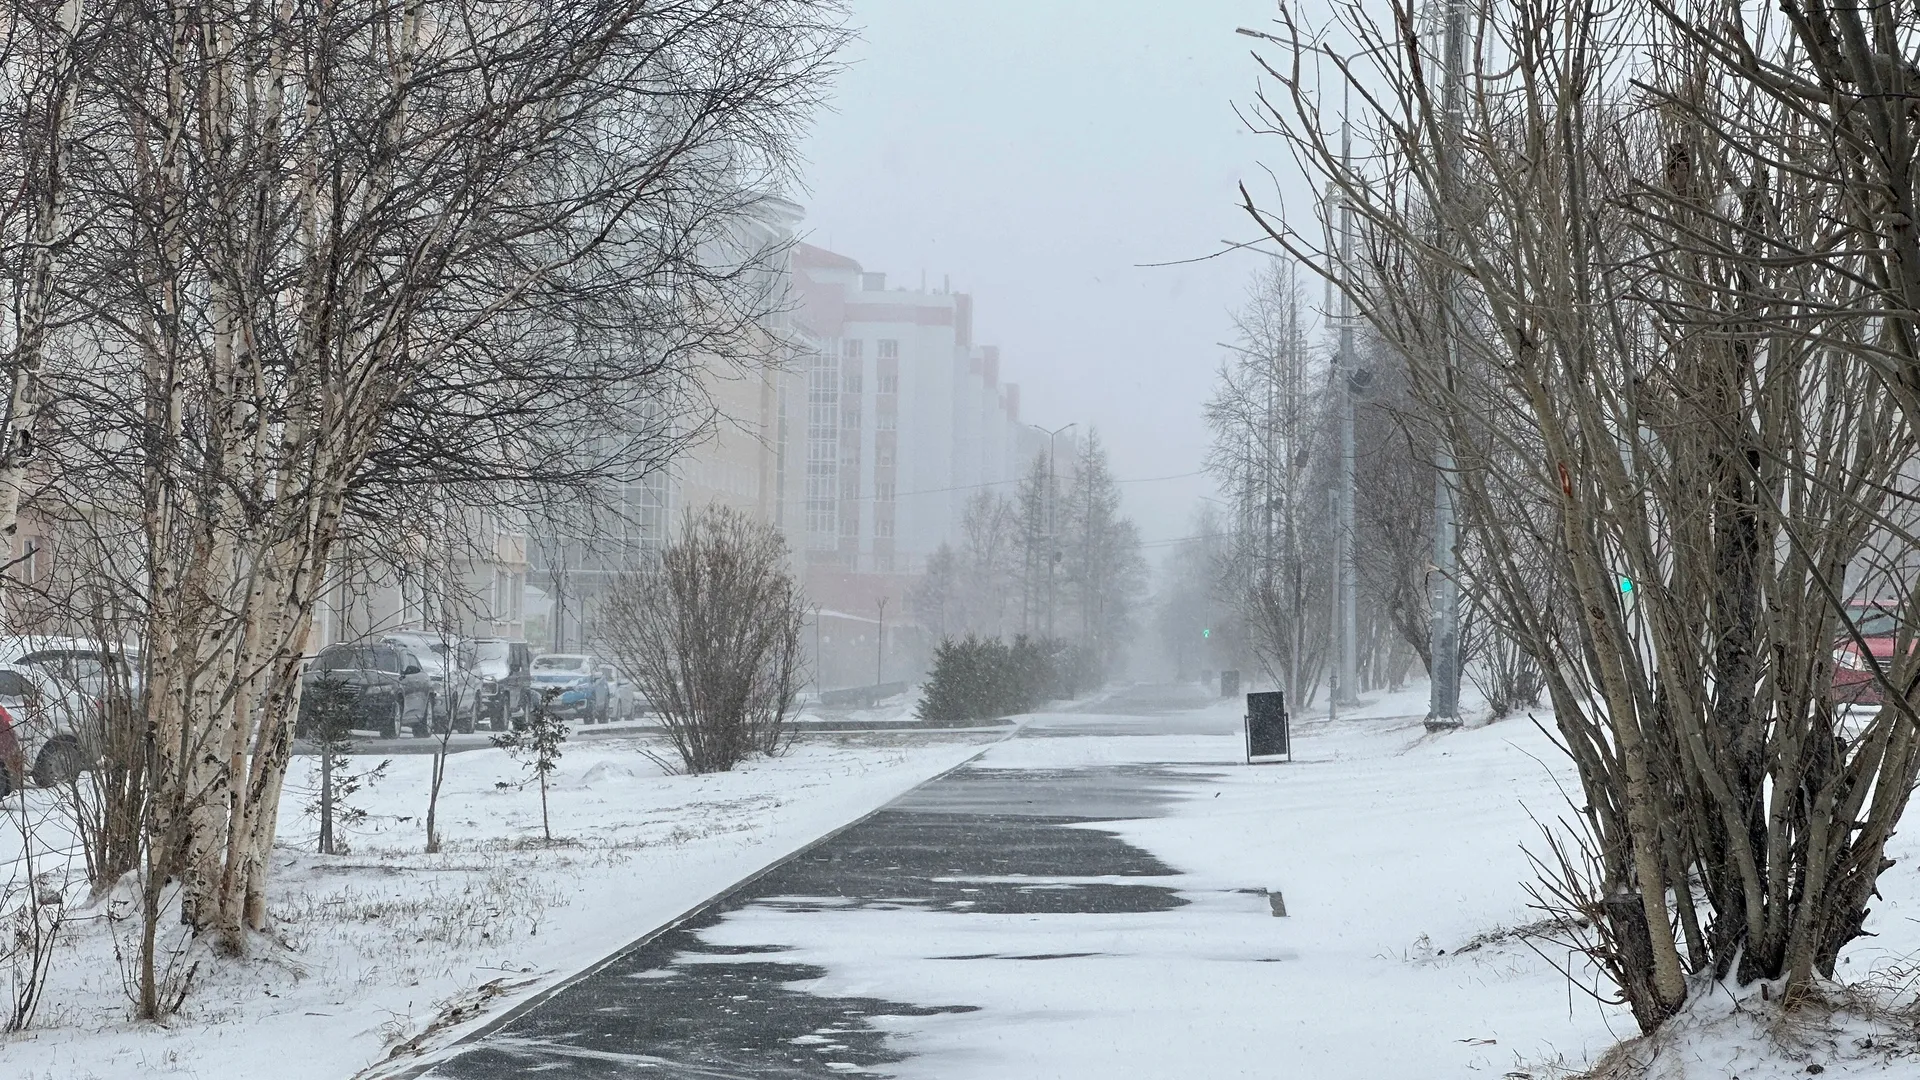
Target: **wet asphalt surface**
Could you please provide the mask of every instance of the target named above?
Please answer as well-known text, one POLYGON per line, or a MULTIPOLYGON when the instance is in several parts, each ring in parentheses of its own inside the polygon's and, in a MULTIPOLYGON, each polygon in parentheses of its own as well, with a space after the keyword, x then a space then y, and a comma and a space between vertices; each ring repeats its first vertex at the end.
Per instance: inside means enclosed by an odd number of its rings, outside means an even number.
MULTIPOLYGON (((492 1080, 547 1075, 588 1080, 645 1077, 661 1080, 779 1080, 859 1074, 884 1075, 908 1054, 875 1018, 969 1013, 979 1007, 965 1000, 913 1003, 809 993, 803 985, 828 974, 823 967, 782 958, 783 944, 716 945, 703 933, 750 907, 794 912, 915 909, 964 915, 1022 914, 1041 920, 1034 937, 1044 939, 1047 915, 1168 912, 1188 902, 1164 884, 1124 879, 1167 879, 1177 871, 1109 833, 1076 824, 1157 816, 1170 800, 1197 782, 1193 773, 1130 765, 1053 770, 1008 770, 969 765, 920 787, 860 823, 737 887, 695 918, 627 950, 464 1045, 424 1075, 445 1080, 492 1080), (1097 878, 1099 882, 1031 883, 1018 878, 1097 878)), ((1169 734, 1203 729, 1183 714, 1206 701, 1188 688, 1142 687, 1100 706, 1113 719, 1035 722, 1017 737, 1040 738, 1103 734, 1169 734)), ((955 962, 1064 959, 1041 949, 1030 954, 928 957, 955 962)), ((858 969, 859 956, 835 957, 836 966, 858 969)))

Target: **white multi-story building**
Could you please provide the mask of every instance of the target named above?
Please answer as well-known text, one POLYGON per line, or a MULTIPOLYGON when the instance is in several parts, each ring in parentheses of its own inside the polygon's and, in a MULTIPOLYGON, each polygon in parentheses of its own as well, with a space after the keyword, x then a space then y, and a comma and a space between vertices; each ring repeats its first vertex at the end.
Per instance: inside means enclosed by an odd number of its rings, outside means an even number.
POLYGON ((806 463, 803 528, 788 530, 817 584, 826 574, 901 575, 916 573, 939 544, 954 537, 965 501, 976 491, 1011 485, 1020 476, 1018 387, 1001 382, 999 349, 973 341, 971 296, 946 290, 890 288, 884 274, 865 271, 854 259, 802 244, 793 258, 797 329, 807 337, 806 415, 803 442, 806 463))

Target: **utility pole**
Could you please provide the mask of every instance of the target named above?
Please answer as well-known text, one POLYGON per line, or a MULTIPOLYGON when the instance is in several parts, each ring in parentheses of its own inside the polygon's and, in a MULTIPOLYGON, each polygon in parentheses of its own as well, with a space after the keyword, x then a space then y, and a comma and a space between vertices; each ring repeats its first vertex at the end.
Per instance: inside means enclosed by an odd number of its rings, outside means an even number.
MULTIPOLYGON (((550 636, 551 652, 564 652, 566 647, 565 627, 566 623, 566 589, 568 570, 565 537, 556 535, 557 559, 550 575, 554 587, 553 624, 550 636)), ((506 611, 511 611, 511 597, 501 596, 506 611)), ((497 611, 493 613, 497 622, 503 621, 503 612, 497 611)))
MULTIPOLYGON (((1339 365, 1335 393, 1339 395, 1340 471, 1338 516, 1337 569, 1339 654, 1338 685, 1342 704, 1357 704, 1357 614, 1354 548, 1355 463, 1355 397, 1360 384, 1353 351, 1353 317, 1351 291, 1351 268, 1353 237, 1351 199, 1342 197, 1340 211, 1340 266, 1345 281, 1340 300, 1339 365)), ((1342 173, 1350 173, 1349 89, 1343 97, 1341 128, 1342 173)))
POLYGON ((822 646, 821 606, 816 603, 812 605, 815 627, 815 645, 814 686, 816 696, 824 687, 824 657, 822 646))
POLYGON ((1047 507, 1048 524, 1047 551, 1047 613, 1046 636, 1051 641, 1055 635, 1055 571, 1060 554, 1057 544, 1056 517, 1055 511, 1057 482, 1055 441, 1059 434, 1077 426, 1077 421, 1050 431, 1037 425, 1029 425, 1049 435, 1047 507))
MULTIPOLYGON (((1328 663, 1328 715, 1329 721, 1337 720, 1337 710, 1341 701, 1342 689, 1339 664, 1328 663)), ((1333 610, 1331 614, 1333 622, 1337 626, 1341 603, 1341 599, 1336 588, 1332 598, 1333 610)), ((1331 507, 1337 517, 1340 501, 1340 494, 1337 489, 1329 492, 1331 507)))
MULTIPOLYGON (((1455 468, 1446 421, 1442 416, 1435 454, 1434 546, 1431 594, 1430 654, 1433 664, 1428 725, 1436 727, 1458 726, 1459 662, 1457 531, 1451 476, 1455 468)), ((1443 257, 1452 255, 1456 233, 1450 220, 1460 184, 1460 160, 1464 108, 1465 0, 1445 0, 1443 134, 1440 146, 1443 179, 1439 220, 1443 257)), ((1450 393, 1458 354, 1457 280, 1451 269, 1443 269, 1446 276, 1441 295, 1447 385, 1442 390, 1450 393)))
POLYGON ((876 647, 876 687, 884 682, 884 646, 885 642, 884 631, 885 627, 884 616, 888 598, 883 595, 878 599, 878 610, 879 614, 876 647))

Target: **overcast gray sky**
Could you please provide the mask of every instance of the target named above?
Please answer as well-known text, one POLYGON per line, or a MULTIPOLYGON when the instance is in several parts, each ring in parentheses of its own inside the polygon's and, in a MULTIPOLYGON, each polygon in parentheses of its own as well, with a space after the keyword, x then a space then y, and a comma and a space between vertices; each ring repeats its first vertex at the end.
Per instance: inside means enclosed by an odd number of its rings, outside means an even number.
MULTIPOLYGON (((1259 162, 1286 163, 1277 141, 1247 132, 1232 107, 1253 97, 1257 71, 1235 26, 1266 26, 1273 0, 851 0, 861 34, 837 90, 835 111, 820 117, 805 150, 809 237, 905 284, 950 282, 976 296, 976 339, 1002 346, 1005 376, 1022 384, 1024 418, 1053 428, 1070 421, 1098 424, 1122 480, 1195 472, 1208 440, 1201 412, 1237 305, 1260 256, 1245 253, 1178 267, 1142 269, 1141 264, 1193 258, 1255 233, 1235 202, 1237 181, 1272 191, 1259 162)), ((1149 541, 1185 535, 1200 495, 1215 493, 1204 476, 1126 485, 1128 508, 1149 541)))

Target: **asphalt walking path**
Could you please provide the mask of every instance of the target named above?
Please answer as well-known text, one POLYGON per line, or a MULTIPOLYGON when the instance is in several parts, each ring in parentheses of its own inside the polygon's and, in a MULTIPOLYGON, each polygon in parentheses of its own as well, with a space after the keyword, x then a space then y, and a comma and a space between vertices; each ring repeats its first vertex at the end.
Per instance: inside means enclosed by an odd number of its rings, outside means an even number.
MULTIPOLYGON (((1000 769, 978 762, 935 779, 840 833, 736 887, 690 919, 635 945, 465 1042, 424 1074, 444 1080, 493 1080, 545 1075, 592 1080, 639 1077, 667 1080, 751 1080, 887 1074, 910 1053, 888 1029, 892 1018, 937 1017, 964 1025, 979 1006, 965 999, 913 1002, 821 993, 814 983, 833 971, 858 973, 867 958, 856 940, 827 950, 810 944, 806 963, 781 955, 795 949, 779 939, 740 944, 717 932, 731 919, 908 910, 1030 917, 994 953, 927 958, 976 965, 1065 958, 1049 949, 1050 919, 1085 914, 1170 912, 1188 902, 1164 882, 1177 873, 1147 853, 1084 823, 1152 817, 1197 781, 1192 773, 1128 763, 1059 769, 1000 769)), ((1222 721, 1194 713, 1208 702, 1194 687, 1133 687, 1099 704, 1098 715, 1037 717, 1016 739, 1216 732, 1222 721)))

